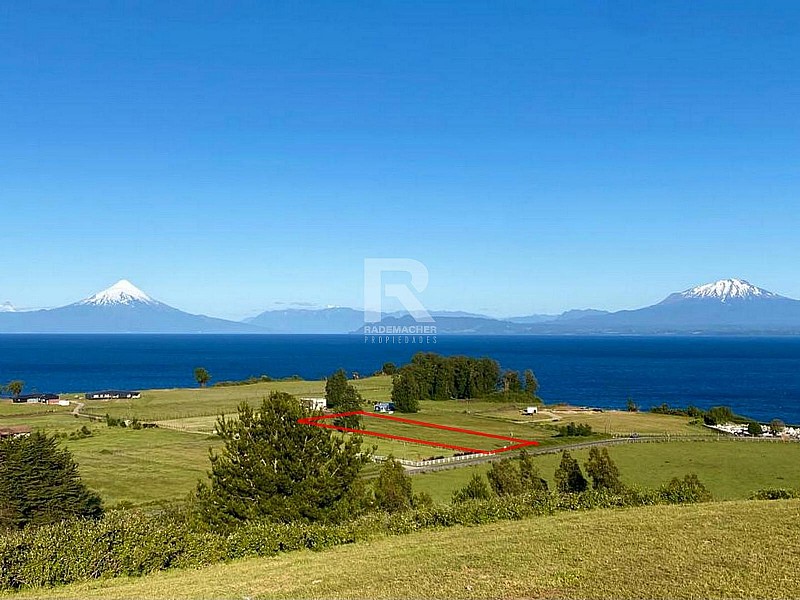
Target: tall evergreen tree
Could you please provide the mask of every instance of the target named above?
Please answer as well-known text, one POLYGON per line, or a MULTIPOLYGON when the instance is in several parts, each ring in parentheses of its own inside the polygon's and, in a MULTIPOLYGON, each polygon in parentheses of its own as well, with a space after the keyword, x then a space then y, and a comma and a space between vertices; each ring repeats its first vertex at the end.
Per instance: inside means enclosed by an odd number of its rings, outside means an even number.
POLYGON ((546 492, 548 489, 548 484, 546 480, 542 478, 539 471, 534 462, 532 457, 524 450, 520 452, 519 466, 520 478, 524 491, 533 493, 546 492))
POLYGON ((391 399, 398 411, 408 413, 414 413, 419 411, 420 385, 418 381, 414 370, 403 368, 393 379, 393 385, 391 395, 391 399))
POLYGON ((588 460, 585 465, 587 475, 591 478, 594 489, 603 489, 615 492, 619 492, 624 487, 620 478, 619 470, 611 458, 607 448, 601 448, 594 447, 590 450, 588 460))
POLYGON ((343 369, 339 369, 330 376, 326 381, 325 394, 328 408, 339 410, 340 404, 345 400, 345 396, 348 384, 347 376, 343 369))
POLYGON ((531 369, 527 369, 524 371, 525 389, 526 393, 534 400, 538 400, 538 395, 539 383, 535 375, 531 369))
POLYGON ((70 517, 99 518, 103 512, 100 497, 85 486, 78 473, 77 466, 68 450, 59 448, 55 438, 36 432, 27 437, 0 440, 0 528, 18 528, 27 525, 37 525, 60 521, 70 517))
POLYGON ((225 445, 222 450, 211 454, 210 482, 198 484, 197 503, 201 518, 211 525, 223 525, 259 518, 278 522, 305 521, 333 521, 356 513, 364 504, 364 492, 359 476, 363 467, 369 460, 369 452, 362 451, 360 436, 349 436, 345 439, 329 430, 298 423, 299 419, 309 414, 295 398, 285 393, 273 392, 256 411, 246 403, 239 405, 237 419, 219 418, 216 428, 225 445))
POLYGON ((555 474, 555 479, 558 491, 562 493, 577 493, 586 491, 588 484, 580 468, 578 461, 572 457, 568 450, 563 450, 561 460, 555 474))

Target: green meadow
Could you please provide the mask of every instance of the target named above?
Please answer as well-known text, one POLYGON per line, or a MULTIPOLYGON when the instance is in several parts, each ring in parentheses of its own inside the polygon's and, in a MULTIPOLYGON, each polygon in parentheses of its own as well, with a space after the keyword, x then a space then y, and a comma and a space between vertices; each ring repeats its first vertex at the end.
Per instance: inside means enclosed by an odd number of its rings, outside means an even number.
MULTIPOLYGON (((70 408, 0 402, 0 424, 25 424, 65 436, 63 444, 71 450, 88 485, 99 491, 109 507, 121 503, 136 505, 182 500, 209 469, 208 450, 221 444, 212 434, 218 414, 232 415, 242 400, 255 405, 272 391, 283 391, 299 396, 324 396, 324 381, 283 381, 239 386, 144 391, 141 400, 89 401, 83 410, 97 416, 108 415, 159 423, 159 428, 137 430, 105 426, 105 422, 73 417, 70 408), (93 435, 80 439, 66 438, 85 425, 93 435)), ((644 413, 578 411, 562 407, 550 407, 533 417, 520 415, 521 405, 469 400, 457 401, 423 402, 419 413, 405 416, 421 421, 537 441, 544 450, 558 445, 631 434, 667 436, 706 436, 709 441, 671 441, 667 443, 637 443, 610 447, 610 452, 628 483, 654 487, 673 477, 695 471, 718 499, 743 499, 759 488, 770 486, 800 486, 800 444, 717 440, 716 434, 684 417, 644 413), (590 424, 596 433, 588 438, 558 438, 556 427, 571 421, 590 424)), ((369 417, 363 419, 367 430, 487 450, 501 446, 507 442, 369 417)), ((474 472, 486 472, 488 465, 483 464, 414 475, 415 490, 429 492, 437 501, 448 502, 453 491, 464 485, 474 472)), ((380 455, 417 460, 454 454, 454 450, 365 436, 365 444, 380 455)), ((372 402, 389 398, 392 379, 384 376, 359 379, 353 382, 365 398, 365 409, 370 411, 372 402)), ((544 477, 551 481, 559 456, 554 453, 535 457, 544 477)), ((573 452, 581 462, 585 461, 587 450, 573 452)))
MULTIPOLYGON (((656 487, 674 477, 681 477, 689 472, 696 473, 717 500, 744 499, 758 489, 769 487, 800 488, 800 444, 793 442, 750 441, 727 439, 706 441, 678 441, 623 444, 609 447, 609 453, 619 468, 624 482, 643 487, 656 487)), ((415 490, 428 492, 436 501, 448 502, 453 491, 465 485, 474 473, 485 473, 490 468, 487 463, 419 474, 413 477, 415 490)), ((534 459, 543 477, 551 483, 560 458, 560 453, 537 455, 534 459)), ((583 465, 588 457, 588 450, 575 450, 570 453, 583 465)))

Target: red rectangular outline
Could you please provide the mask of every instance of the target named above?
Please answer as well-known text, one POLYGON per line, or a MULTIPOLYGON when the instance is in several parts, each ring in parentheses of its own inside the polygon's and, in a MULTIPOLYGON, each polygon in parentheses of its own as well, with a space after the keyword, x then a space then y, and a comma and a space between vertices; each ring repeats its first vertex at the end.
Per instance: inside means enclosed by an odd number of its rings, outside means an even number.
POLYGON ((462 428, 436 424, 383 414, 365 411, 361 410, 341 413, 318 415, 298 419, 298 423, 339 431, 359 434, 455 450, 463 452, 481 454, 494 454, 531 446, 537 446, 538 442, 462 428), (359 415, 385 419, 408 424, 502 440, 517 442, 513 445, 493 450, 484 450, 447 444, 438 442, 377 432, 361 429, 349 428, 321 422, 321 421, 355 415, 359 415))

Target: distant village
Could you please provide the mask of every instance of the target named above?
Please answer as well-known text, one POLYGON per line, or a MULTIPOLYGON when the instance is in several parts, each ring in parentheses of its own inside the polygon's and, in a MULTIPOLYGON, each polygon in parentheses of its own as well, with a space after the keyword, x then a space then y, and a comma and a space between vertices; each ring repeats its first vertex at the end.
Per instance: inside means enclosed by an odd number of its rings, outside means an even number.
MULTIPOLYGON (((800 440, 800 427, 796 427, 784 426, 782 430, 778 431, 773 431, 771 426, 761 424, 761 433, 759 437, 782 439, 795 439, 800 440)), ((732 435, 739 437, 754 437, 750 431, 748 424, 741 424, 727 423, 718 425, 707 425, 711 428, 732 435)))

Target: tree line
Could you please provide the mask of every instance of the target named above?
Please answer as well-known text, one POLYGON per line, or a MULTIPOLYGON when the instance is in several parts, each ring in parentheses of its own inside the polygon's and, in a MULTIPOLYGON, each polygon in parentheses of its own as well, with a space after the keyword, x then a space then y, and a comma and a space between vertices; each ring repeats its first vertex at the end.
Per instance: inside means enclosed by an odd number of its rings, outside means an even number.
POLYGON ((418 412, 420 400, 439 400, 499 397, 510 400, 523 398, 529 401, 540 402, 537 395, 539 384, 532 370, 526 370, 521 378, 518 371, 508 370, 502 373, 498 362, 489 358, 475 358, 464 356, 445 357, 437 354, 420 352, 414 355, 410 362, 394 372, 391 398, 397 409, 402 412, 418 412))

